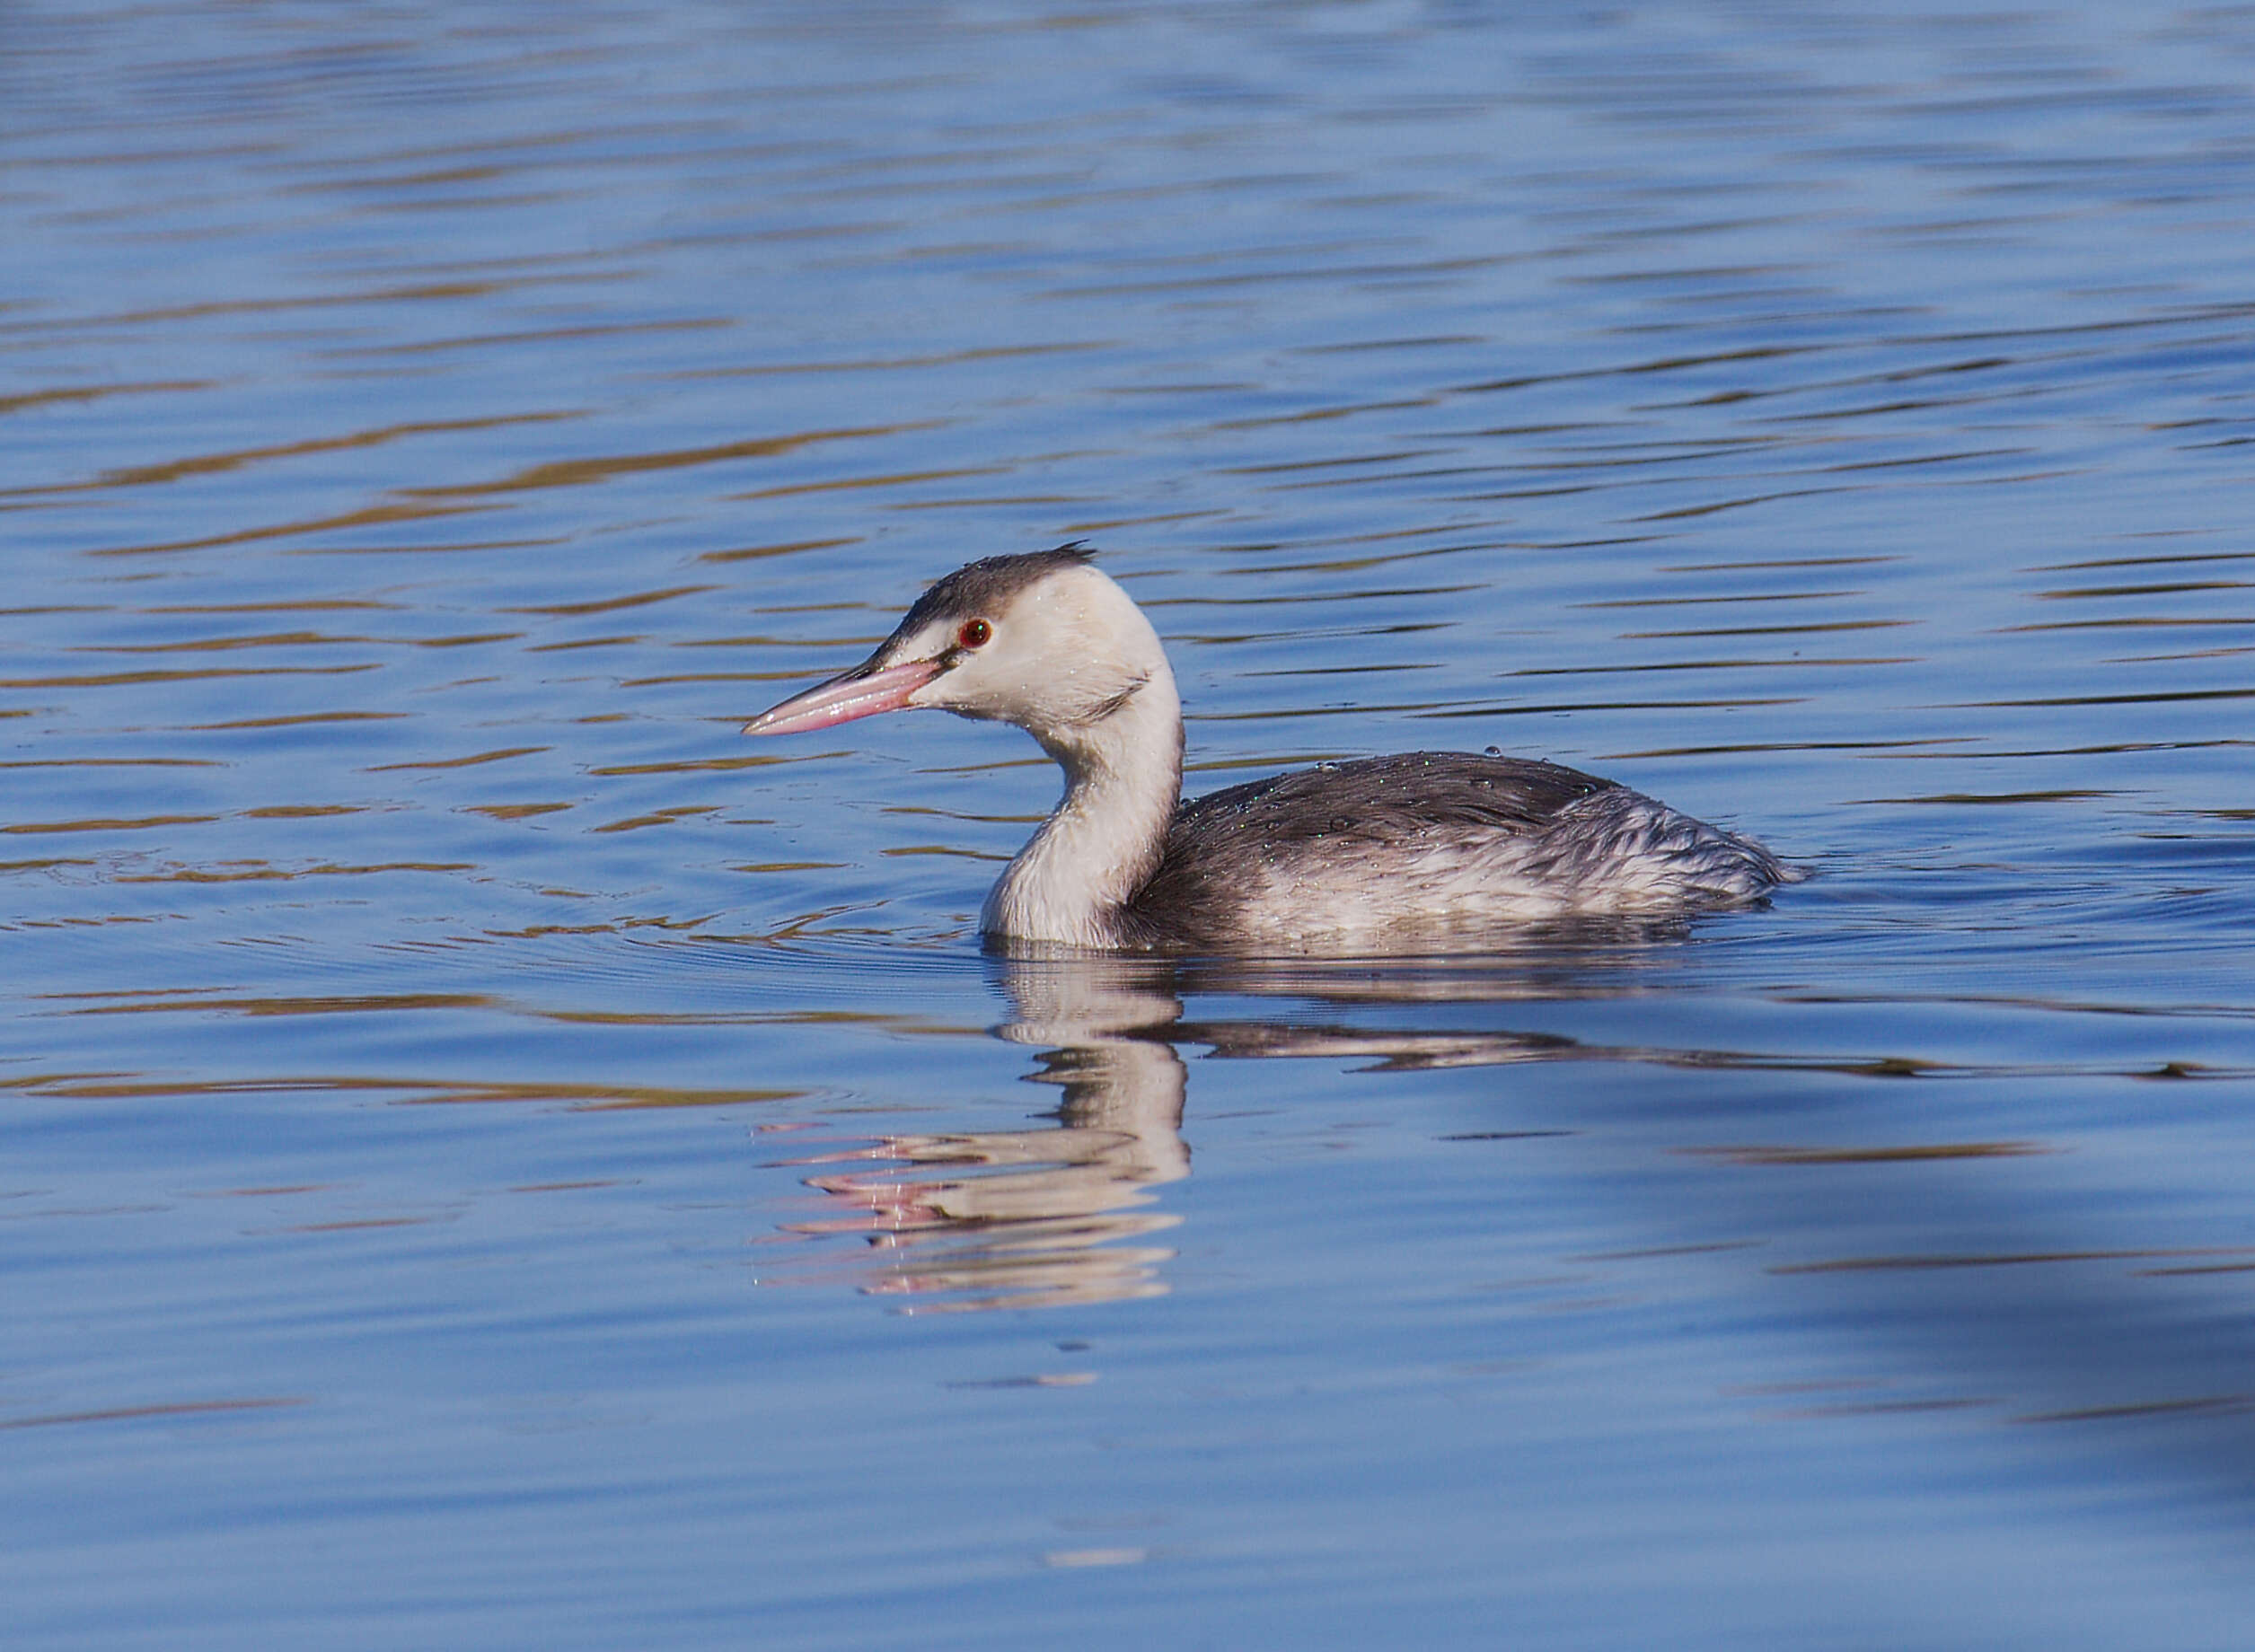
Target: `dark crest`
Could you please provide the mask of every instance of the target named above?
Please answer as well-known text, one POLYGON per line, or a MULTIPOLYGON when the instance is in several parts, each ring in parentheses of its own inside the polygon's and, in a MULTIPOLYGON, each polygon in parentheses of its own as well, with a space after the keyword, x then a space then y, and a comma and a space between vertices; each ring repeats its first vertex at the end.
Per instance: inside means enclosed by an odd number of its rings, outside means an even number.
POLYGON ((1073 541, 1045 551, 991 557, 972 562, 940 579, 923 593, 901 621, 896 634, 910 634, 934 620, 977 617, 993 612, 1020 591, 1061 568, 1092 565, 1096 552, 1084 541, 1073 541))

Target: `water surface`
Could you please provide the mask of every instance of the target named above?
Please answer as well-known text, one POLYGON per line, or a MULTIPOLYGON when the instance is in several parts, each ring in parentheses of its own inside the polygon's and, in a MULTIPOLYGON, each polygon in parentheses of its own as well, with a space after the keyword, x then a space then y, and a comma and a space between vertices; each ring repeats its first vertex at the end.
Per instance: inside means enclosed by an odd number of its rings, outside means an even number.
POLYGON ((2251 923, 2249 134, 2255 31, 2242 13, 1675 8, 1530 22, 1487 6, 360 8, 28 6, 0 15, 0 946, 6 1598, 24 1643, 59 1647, 1144 1645, 1154 1639, 1540 1647, 2239 1648, 2254 1609, 2251 923), (1186 696, 1194 788, 1326 757, 1492 744, 1586 766, 1764 839, 1817 874, 1764 909, 1666 927, 1537 931, 1441 960, 1012 963, 977 947, 983 888, 1055 796, 1054 772, 1012 731, 921 716, 753 746, 744 716, 866 652, 926 581, 970 557, 1090 538, 1166 637, 1186 696))

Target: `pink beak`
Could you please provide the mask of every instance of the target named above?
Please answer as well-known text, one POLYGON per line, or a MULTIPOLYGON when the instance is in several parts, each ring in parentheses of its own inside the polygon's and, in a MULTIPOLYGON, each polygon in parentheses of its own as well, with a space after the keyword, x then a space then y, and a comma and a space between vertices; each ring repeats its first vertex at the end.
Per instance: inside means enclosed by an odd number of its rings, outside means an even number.
POLYGON ((912 661, 873 672, 860 666, 784 700, 746 724, 741 732, 753 736, 814 732, 867 716, 908 707, 911 695, 942 673, 944 666, 937 660, 912 661))

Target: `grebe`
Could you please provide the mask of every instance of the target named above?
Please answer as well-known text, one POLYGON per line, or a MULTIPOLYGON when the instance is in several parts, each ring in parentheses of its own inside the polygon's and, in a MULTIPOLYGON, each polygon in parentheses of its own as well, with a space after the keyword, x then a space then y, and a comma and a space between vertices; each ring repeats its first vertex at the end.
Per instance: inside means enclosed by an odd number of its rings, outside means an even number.
POLYGON ((975 560, 931 585, 867 662, 774 706, 744 727, 748 735, 807 733, 889 710, 930 707, 1024 728, 1065 771, 1064 796, 986 897, 980 925, 987 938, 1111 950, 1227 952, 1396 949, 1405 940, 1579 914, 1673 913, 1750 902, 1793 874, 1760 845, 1696 821, 1621 785, 1545 760, 1426 751, 1326 764, 1182 800, 1184 725, 1175 681, 1158 636, 1126 593, 1078 545, 975 560))

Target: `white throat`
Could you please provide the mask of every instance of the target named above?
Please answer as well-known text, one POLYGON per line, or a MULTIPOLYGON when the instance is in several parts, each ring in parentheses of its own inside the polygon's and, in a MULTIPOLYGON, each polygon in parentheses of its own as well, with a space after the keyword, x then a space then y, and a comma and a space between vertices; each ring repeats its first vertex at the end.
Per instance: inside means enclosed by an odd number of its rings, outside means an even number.
POLYGON ((1098 719, 1028 730, 1065 770, 1065 792, 1057 808, 1010 864, 988 897, 982 913, 982 931, 991 936, 1088 947, 1118 945, 1117 913, 1158 867, 1168 825, 1180 796, 1183 732, 1179 697, 1172 673, 1153 636, 1151 648, 1137 663, 1139 682, 1098 719))

